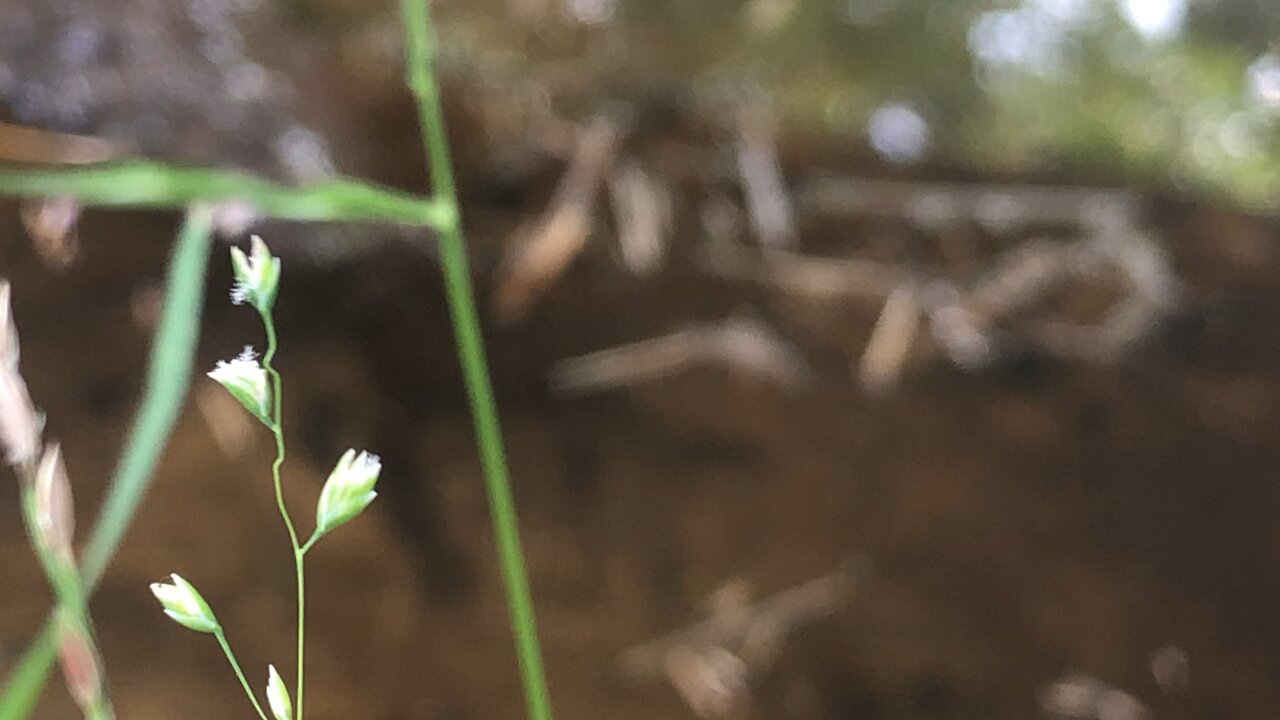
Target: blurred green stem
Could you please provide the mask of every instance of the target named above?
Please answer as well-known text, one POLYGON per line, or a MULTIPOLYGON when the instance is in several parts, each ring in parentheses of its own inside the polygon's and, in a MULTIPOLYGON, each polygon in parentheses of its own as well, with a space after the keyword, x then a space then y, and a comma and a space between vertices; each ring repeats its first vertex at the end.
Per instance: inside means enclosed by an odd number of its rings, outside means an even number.
POLYGON ((485 357, 461 227, 458 218, 458 205, 433 58, 435 39, 426 0, 401 0, 402 23, 406 39, 407 78, 416 100, 435 202, 448 221, 438 225, 442 271, 458 352, 471 407, 489 501, 527 709, 531 720, 551 720, 552 716, 532 602, 519 535, 515 502, 511 491, 499 421, 485 357))
POLYGON ((177 167, 149 160, 130 160, 105 164, 51 169, 0 169, 0 195, 30 197, 71 196, 85 206, 181 208, 191 203, 243 203, 259 213, 272 218, 311 221, 378 221, 435 227, 447 222, 451 215, 439 202, 352 180, 341 179, 299 187, 286 186, 243 173, 214 169, 177 167))
MULTIPOLYGON (((168 271, 166 295, 153 343, 141 406, 81 562, 82 579, 90 594, 97 584, 121 540, 143 496, 183 404, 189 384, 198 335, 212 228, 211 212, 205 207, 193 207, 188 211, 173 252, 168 271)), ((21 720, 28 717, 39 697, 56 654, 56 624, 48 621, 11 674, 0 696, 0 720, 21 720)))

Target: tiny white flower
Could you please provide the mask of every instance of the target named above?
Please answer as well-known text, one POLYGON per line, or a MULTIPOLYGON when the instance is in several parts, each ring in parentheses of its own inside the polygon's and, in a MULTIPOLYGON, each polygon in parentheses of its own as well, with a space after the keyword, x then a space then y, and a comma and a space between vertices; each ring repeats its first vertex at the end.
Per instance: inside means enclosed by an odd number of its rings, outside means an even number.
POLYGON ((288 690, 274 665, 269 665, 269 676, 266 693, 268 701, 274 720, 292 720, 292 705, 288 690))
POLYGON ((248 303, 263 313, 269 312, 277 293, 281 264, 279 258, 272 255, 262 238, 254 234, 251 239, 251 249, 248 255, 240 248, 232 247, 230 251, 236 283, 232 291, 231 298, 233 303, 238 304, 248 303))
POLYGON ((219 361, 214 369, 206 374, 229 391, 247 409, 265 424, 271 425, 271 394, 266 370, 259 364, 251 347, 247 346, 238 357, 230 361, 219 361))
POLYGON ((377 495, 373 489, 381 470, 381 462, 377 455, 362 451, 358 455, 354 449, 349 449, 340 459, 326 481, 318 501, 316 520, 316 537, 320 537, 353 518, 367 507, 377 495))
POLYGON ((197 632, 215 633, 220 627, 212 611, 200 594, 191 584, 177 574, 171 574, 171 583, 152 583, 150 589, 163 606, 165 614, 178 623, 197 632))

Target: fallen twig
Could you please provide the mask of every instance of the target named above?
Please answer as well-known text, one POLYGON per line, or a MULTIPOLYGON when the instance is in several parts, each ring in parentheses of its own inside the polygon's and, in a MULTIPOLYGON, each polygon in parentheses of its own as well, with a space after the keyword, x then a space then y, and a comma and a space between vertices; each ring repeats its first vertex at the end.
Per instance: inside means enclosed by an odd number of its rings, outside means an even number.
POLYGON ((859 568, 856 564, 753 603, 719 608, 711 617, 651 642, 628 649, 619 656, 617 666, 621 676, 628 681, 641 681, 661 676, 672 652, 682 648, 719 647, 731 652, 742 660, 750 669, 758 670, 771 663, 789 633, 799 627, 832 614, 846 602, 859 578, 859 568))
POLYGON ((883 299, 902 283, 910 279, 911 273, 898 266, 851 258, 821 258, 785 251, 770 252, 767 258, 757 251, 728 243, 709 243, 702 254, 702 266, 712 275, 723 278, 772 285, 801 295, 823 299, 862 298, 883 299))
POLYGON ((975 222, 990 231, 1000 233, 1040 224, 1055 224, 1085 227, 1136 225, 1139 206, 1138 197, 1126 191, 1072 186, 1041 186, 928 183, 848 177, 828 178, 810 181, 798 196, 805 207, 823 214, 904 218, 921 228, 932 229, 964 222, 975 222))
POLYGON ((614 161, 620 129, 616 123, 604 117, 597 117, 580 134, 573 158, 558 187, 549 207, 532 229, 521 229, 513 236, 493 302, 496 314, 504 323, 518 320, 529 308, 563 273, 584 247, 593 223, 593 207, 598 189, 614 161))
POLYGON ((751 375, 771 380, 792 391, 811 380, 812 373, 807 363, 796 348, 782 339, 760 320, 744 315, 736 315, 724 321, 694 325, 659 337, 623 345, 560 361, 552 371, 551 385, 561 392, 577 394, 631 385, 673 375, 694 366, 709 363, 722 363, 751 375))
POLYGON ((635 161, 625 161, 609 176, 607 185, 617 228, 619 246, 623 262, 631 273, 640 276, 650 275, 661 267, 666 257, 668 239, 673 229, 672 204, 670 193, 635 161))
POLYGON ((795 250, 798 240, 791 201, 783 177, 775 146, 773 124, 766 108, 754 107, 740 111, 738 117, 739 139, 737 149, 737 165, 753 230, 762 247, 772 250, 795 250))
POLYGON ((126 151, 120 144, 98 137, 62 133, 26 126, 0 122, 0 160, 11 162, 38 164, 80 164, 104 162, 121 157, 126 151))

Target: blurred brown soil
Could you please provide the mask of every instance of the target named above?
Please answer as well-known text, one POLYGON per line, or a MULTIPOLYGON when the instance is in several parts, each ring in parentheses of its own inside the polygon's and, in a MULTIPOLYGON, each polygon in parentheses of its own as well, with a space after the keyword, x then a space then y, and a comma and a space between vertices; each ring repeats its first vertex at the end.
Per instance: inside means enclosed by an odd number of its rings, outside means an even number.
MULTIPOLYGON (((817 386, 798 396, 711 368, 589 400, 559 400, 542 389, 550 360, 649 332, 660 317, 733 304, 735 292, 685 276, 657 294, 587 262, 577 267, 524 326, 489 331, 551 683, 560 718, 689 716, 662 682, 624 687, 610 673, 617 652, 699 618, 702 599, 727 580, 743 578, 762 593, 781 590, 863 555, 873 568, 846 609, 791 639, 776 666, 757 680, 759 718, 1022 718, 1034 713, 1037 692, 1067 670, 1087 672, 1135 694, 1164 717, 1258 717, 1276 707, 1280 644, 1271 616, 1280 603, 1276 473, 1276 276, 1270 257, 1273 230, 1225 211, 1165 202, 1154 214, 1196 296, 1198 319, 1118 367, 1086 368, 1047 361, 998 374, 971 376, 940 366, 922 371, 897 394, 870 401, 829 361, 817 386), (1172 642, 1190 655, 1191 681, 1183 697, 1163 698, 1148 671, 1149 653, 1172 642), (1231 248, 1263 248, 1267 264, 1234 260, 1231 248)), ((482 718, 519 716, 520 703, 482 489, 433 266, 413 250, 393 246, 347 265, 320 270, 290 265, 281 304, 288 420, 295 453, 288 467, 288 495, 297 508, 309 507, 328 464, 347 445, 375 447, 387 457, 385 491, 376 511, 317 550, 311 573, 311 708, 315 718, 482 718)), ((291 578, 265 475, 270 447, 259 435, 242 458, 223 457, 199 415, 189 406, 134 532, 94 602, 121 717, 242 717, 242 701, 213 644, 173 626, 156 611, 144 585, 176 569, 196 582, 217 607, 248 668, 288 664, 291 578)), ((65 444, 83 518, 94 508, 135 402, 147 338, 129 319, 134 295, 159 278, 170 223, 153 217, 96 215, 86 223, 84 257, 64 275, 43 268, 23 242, 9 207, 0 258, 14 286, 26 372, 53 434, 65 444)), ((14 516, 0 526, 7 587, 0 622, 0 658, 13 659, 47 602, 14 516)), ((256 337, 249 320, 222 302, 227 270, 217 252, 201 355, 204 366, 256 337)), ((858 313, 789 307, 834 338, 865 336, 871 319, 858 313)), ((73 716, 56 692, 39 717, 73 716)))
MULTIPOLYGON (((753 679, 753 717, 811 719, 1033 718, 1038 693, 1067 672, 1085 672, 1137 696, 1161 718, 1265 718, 1280 705, 1280 482, 1280 327, 1273 321, 1280 297, 1274 224, 1205 203, 1156 198, 1145 213, 1189 289, 1189 306, 1149 347, 1115 365, 1096 367, 1032 357, 991 373, 965 374, 939 361, 916 366, 897 393, 867 398, 848 370, 875 321, 875 307, 813 303, 704 276, 678 251, 670 269, 647 281, 628 276, 597 242, 520 324, 486 326, 557 718, 692 718, 663 680, 627 686, 613 672, 620 651, 701 619, 708 594, 738 578, 764 596, 812 579, 859 557, 870 567, 845 608, 790 637, 776 663, 753 679), (706 368, 588 398, 562 398, 547 390, 547 374, 558 359, 668 331, 689 320, 718 318, 749 304, 811 359, 817 382, 796 394, 725 369, 706 368), (1183 695, 1162 695, 1149 668, 1150 653, 1171 643, 1188 653, 1191 679, 1183 695)), ((280 313, 288 434, 287 497, 306 527, 322 477, 345 447, 369 447, 387 461, 377 509, 318 547, 310 564, 309 718, 460 720, 521 717, 521 700, 480 475, 435 264, 401 233, 368 228, 344 234, 375 249, 318 264, 300 252, 321 228, 270 228, 287 258, 280 313)), ((189 403, 146 504, 94 603, 120 718, 247 718, 245 702, 213 642, 172 625, 158 612, 145 584, 179 570, 214 604, 255 685, 269 663, 291 666, 291 573, 286 541, 270 500, 269 441, 259 432, 239 457, 222 452, 194 403, 189 403)), ((175 219, 151 215, 90 213, 80 230, 83 256, 65 273, 43 266, 25 241, 13 203, 0 204, 0 274, 12 280, 26 376, 66 452, 85 534, 136 404, 150 334, 133 322, 134 308, 161 277, 175 219)), ((494 176, 464 102, 452 111, 479 285, 488 297, 502 242, 550 196, 563 164, 541 158, 514 175, 494 176)), ((344 170, 404 186, 421 186, 414 128, 403 94, 349 82, 346 107, 325 101, 328 126, 352 133, 335 151, 344 170)), ((49 601, 13 511, 0 513, 0 668, 13 661, 37 626, 49 601)), ((219 247, 206 305, 201 368, 261 340, 249 314, 224 301, 229 272, 219 247)), ((709 142, 706 129, 665 142, 668 127, 654 121, 644 140, 654 164, 724 160, 687 150, 709 142)), ((800 138, 784 147, 788 172, 809 161, 860 173, 859 156, 800 138)), ((825 251, 875 235, 873 223, 843 227, 824 221, 804 225, 803 243, 825 251)), ((76 716, 57 688, 36 715, 53 720, 76 716)), ((0 482, 0 508, 15 508, 15 487, 0 482)))

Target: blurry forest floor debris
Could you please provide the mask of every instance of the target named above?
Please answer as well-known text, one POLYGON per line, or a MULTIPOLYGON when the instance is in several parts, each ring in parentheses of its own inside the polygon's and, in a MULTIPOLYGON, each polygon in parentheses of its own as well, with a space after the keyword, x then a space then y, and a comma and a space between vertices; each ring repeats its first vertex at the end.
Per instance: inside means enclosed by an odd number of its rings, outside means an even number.
MULTIPOLYGON (((1129 695, 1159 717, 1264 716, 1280 705, 1280 504, 1273 469, 1280 463, 1272 429, 1280 416, 1275 221, 1224 204, 923 166, 910 172, 875 160, 867 150, 794 130, 758 107, 707 103, 683 87, 638 90, 584 64, 472 63, 474 46, 456 45, 448 90, 479 283, 494 300, 522 286, 508 323, 488 327, 560 718, 689 716, 681 698, 658 684, 620 687, 610 681, 620 652, 698 615, 698 600, 733 576, 770 588, 794 587, 859 553, 877 568, 874 586, 858 585, 856 602, 789 636, 768 668, 733 685, 741 666, 729 653, 679 653, 655 674, 713 678, 746 690, 759 717, 1028 718, 1061 710, 1098 713, 1097 704, 1055 704, 1129 695), (1176 643, 1197 674, 1179 694, 1151 675, 1151 650, 1176 643), (628 389, 584 398, 617 382, 628 389)), ((351 427, 367 427, 386 451, 388 493, 399 493, 383 522, 355 527, 352 547, 318 563, 317 572, 365 579, 316 603, 316 702, 344 717, 515 717, 518 690, 495 678, 494 659, 510 657, 500 592, 486 566, 492 547, 431 253, 389 242, 398 229, 289 230, 280 251, 317 260, 289 280, 294 305, 280 308, 291 342, 287 371, 299 381, 286 412, 298 415, 298 479, 323 480, 318 459, 351 427), (348 623, 354 608, 369 610, 370 623, 348 623)), ((23 127, 50 126, 110 146, 70 144, 41 156, 61 163, 101 151, 220 163, 294 181, 323 177, 333 167, 399 187, 421 187, 416 133, 395 63, 382 56, 377 22, 353 23, 341 47, 373 47, 347 66, 329 60, 333 39, 263 23, 253 34, 225 27, 230 0, 201 21, 164 15, 178 37, 207 39, 226 62, 183 73, 195 44, 164 39, 139 96, 98 94, 62 110, 30 100, 23 127), (211 109, 209 88, 239 88, 248 99, 211 109)), ((230 426, 210 439, 205 424, 223 425, 224 410, 204 399, 179 428, 159 486, 100 598, 104 650, 121 661, 112 667, 123 717, 206 698, 191 720, 227 717, 235 690, 210 683, 198 657, 141 623, 131 589, 165 571, 176 556, 208 567, 207 592, 236 597, 238 577, 276 583, 268 537, 228 534, 255 492, 213 472, 223 454, 249 466, 267 452, 230 426), (154 667, 161 652, 182 669, 154 667)), ((0 217, 0 262, 18 287, 33 388, 76 450, 75 476, 105 465, 136 387, 137 309, 164 252, 163 229, 150 215, 87 212, 80 255, 58 275, 20 239, 16 211, 0 217)), ((19 89, 39 101, 139 29, 115 20, 86 32, 59 23, 37 26, 21 47, 73 50, 19 89)), ((13 571, 14 601, 0 614, 0 655, 9 660, 48 602, 15 528, 1 528, 0 560, 13 571)), ((287 582, 227 609, 246 629, 246 656, 269 653, 287 582)), ((205 364, 238 343, 234 322, 213 312, 205 364)), ((28 212, 28 231, 52 238, 72 231, 39 207, 28 212)), ((56 3, 0 4, 0 18, 56 3)))
POLYGON ((847 568, 756 602, 750 602, 744 580, 723 586, 710 598, 708 619, 647 644, 625 650, 617 659, 618 672, 630 682, 641 682, 664 674, 695 712, 705 718, 722 718, 742 715, 749 704, 750 676, 767 674, 790 633, 836 612, 848 601, 858 574, 853 568, 847 568))

